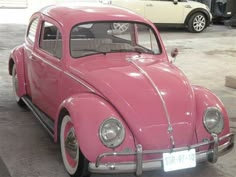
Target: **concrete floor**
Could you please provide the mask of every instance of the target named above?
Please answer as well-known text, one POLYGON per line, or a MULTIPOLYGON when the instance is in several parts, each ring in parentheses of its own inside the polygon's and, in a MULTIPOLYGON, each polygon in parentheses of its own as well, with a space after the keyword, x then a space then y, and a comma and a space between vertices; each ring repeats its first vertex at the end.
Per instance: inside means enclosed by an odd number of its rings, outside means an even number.
MULTIPOLYGON (((0 177, 68 177, 63 166, 58 145, 53 143, 49 136, 32 114, 31 112, 20 108, 16 105, 12 92, 11 78, 8 76, 7 69, 8 56, 12 48, 23 42, 26 25, 0 25, 0 26, 0 177)), ((230 75, 236 75, 236 29, 230 29, 223 26, 210 26, 205 32, 198 34, 191 34, 182 29, 180 30, 161 30, 161 34, 168 52, 170 53, 171 48, 177 47, 180 52, 175 64, 183 70, 193 84, 205 86, 211 90, 221 98, 227 109, 230 117, 230 123, 233 131, 235 131, 236 123, 236 90, 224 86, 225 76, 230 75)), ((162 177, 196 177, 200 176, 209 177, 235 177, 236 171, 236 149, 230 153, 223 157, 214 165, 205 163, 198 165, 195 169, 191 169, 168 173, 160 171, 147 172, 142 176, 149 177, 159 176, 162 177)), ((113 176, 126 177, 132 177, 135 175, 129 174, 113 175, 113 176)), ((94 177, 101 177, 106 175, 91 175, 94 177)))

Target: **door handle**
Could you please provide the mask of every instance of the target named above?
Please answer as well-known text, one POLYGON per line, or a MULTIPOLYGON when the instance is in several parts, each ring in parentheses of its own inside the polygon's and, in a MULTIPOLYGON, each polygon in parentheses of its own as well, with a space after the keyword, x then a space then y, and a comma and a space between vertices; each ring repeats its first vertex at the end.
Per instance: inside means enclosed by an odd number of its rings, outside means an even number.
POLYGON ((28 58, 32 61, 36 61, 36 58, 35 60, 31 54, 28 58))
POLYGON ((191 5, 186 5, 183 7, 188 8, 192 8, 191 5))
POLYGON ((146 4, 147 7, 153 7, 153 4, 149 3, 151 4, 146 4))

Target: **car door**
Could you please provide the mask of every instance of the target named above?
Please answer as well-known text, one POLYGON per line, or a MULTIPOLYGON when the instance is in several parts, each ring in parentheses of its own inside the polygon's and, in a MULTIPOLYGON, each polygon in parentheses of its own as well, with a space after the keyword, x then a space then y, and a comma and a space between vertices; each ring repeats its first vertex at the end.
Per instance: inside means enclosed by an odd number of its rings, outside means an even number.
POLYGON ((179 0, 178 3, 174 3, 174 1, 172 0, 145 0, 145 5, 144 3, 145 11, 145 17, 152 21, 153 23, 172 24, 183 24, 184 22, 184 6, 186 2, 185 1, 187 0, 179 0))
POLYGON ((38 106, 44 112, 52 118, 56 113, 56 109, 58 106, 60 98, 60 79, 62 72, 62 39, 61 30, 59 26, 56 22, 51 19, 44 17, 41 22, 39 28, 40 32, 37 39, 38 41, 35 45, 34 51, 32 56, 32 60, 31 81, 32 88, 31 89, 32 100, 34 104, 38 106))

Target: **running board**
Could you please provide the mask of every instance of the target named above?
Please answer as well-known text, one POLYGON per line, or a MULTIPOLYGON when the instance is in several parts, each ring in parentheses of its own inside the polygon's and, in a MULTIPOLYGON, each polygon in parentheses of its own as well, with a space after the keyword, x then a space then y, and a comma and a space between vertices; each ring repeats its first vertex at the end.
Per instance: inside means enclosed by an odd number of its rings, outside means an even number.
POLYGON ((43 126, 52 138, 54 138, 54 122, 45 114, 36 107, 28 97, 24 96, 22 97, 21 98, 27 106, 32 112, 43 126))

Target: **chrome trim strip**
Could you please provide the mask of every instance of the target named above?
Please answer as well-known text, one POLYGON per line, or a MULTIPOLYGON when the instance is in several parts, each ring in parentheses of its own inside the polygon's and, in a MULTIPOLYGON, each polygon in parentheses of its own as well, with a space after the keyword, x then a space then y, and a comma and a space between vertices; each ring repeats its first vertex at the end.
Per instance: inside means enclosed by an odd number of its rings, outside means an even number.
MULTIPOLYGON (((164 98, 162 96, 158 87, 151 78, 146 71, 131 59, 127 60, 132 63, 143 75, 147 78, 155 90, 156 92, 159 96, 161 100, 162 104, 163 107, 165 112, 168 124, 168 130, 169 134, 173 132, 173 128, 171 124, 170 118, 167 108, 164 98)), ((175 144, 175 143, 173 135, 171 134, 170 137, 171 143, 172 141, 172 145, 174 148, 175 144)))
POLYGON ((157 150, 150 150, 142 151, 138 150, 139 146, 137 146, 137 150, 132 152, 116 152, 104 153, 97 157, 96 163, 89 163, 89 171, 93 173, 104 173, 108 174, 119 173, 125 173, 136 172, 137 175, 138 173, 137 172, 144 171, 148 171, 153 170, 162 169, 162 159, 157 159, 146 161, 136 162, 110 163, 100 164, 100 162, 104 157, 113 156, 129 156, 136 155, 137 157, 140 156, 139 152, 142 152, 142 155, 157 154, 173 152, 191 149, 193 148, 197 148, 201 146, 211 145, 214 148, 219 142, 223 140, 228 139, 228 141, 222 145, 218 146, 217 147, 218 151, 217 152, 213 151, 215 150, 210 148, 210 149, 206 151, 196 152, 196 157, 197 163, 205 161, 213 162, 208 158, 210 158, 215 155, 216 152, 219 157, 229 152, 233 149, 234 145, 234 133, 229 133, 219 138, 214 135, 212 135, 212 140, 210 140, 189 146, 190 147, 183 147, 171 149, 157 150), (139 169, 138 164, 142 163, 141 168, 142 169, 139 169))
POLYGON ((61 69, 56 66, 55 66, 51 63, 44 59, 40 56, 33 52, 32 51, 32 55, 33 55, 38 58, 42 61, 50 66, 55 69, 59 71, 63 71, 61 69))
MULTIPOLYGON (((62 72, 78 82, 85 87, 90 90, 90 91, 95 93, 95 90, 90 87, 82 81, 71 74, 65 71, 63 71, 59 68, 55 66, 38 55, 33 52, 29 47, 25 46, 27 49, 28 50, 30 50, 32 54, 33 55, 37 57, 41 60, 55 69, 62 72)), ((32 58, 31 60, 33 60, 32 58)))
MULTIPOLYGON (((55 66, 51 63, 47 61, 40 56, 34 52, 26 45, 25 44, 25 48, 30 51, 32 55, 40 59, 42 61, 49 65, 55 69, 59 71, 63 71, 61 69, 55 66)), ((31 56, 30 60, 35 60, 31 57, 33 56, 31 56)))
POLYGON ((81 80, 69 73, 65 71, 64 70, 64 74, 65 74, 78 82, 86 88, 90 90, 91 92, 95 93, 95 90, 93 89, 81 80))

